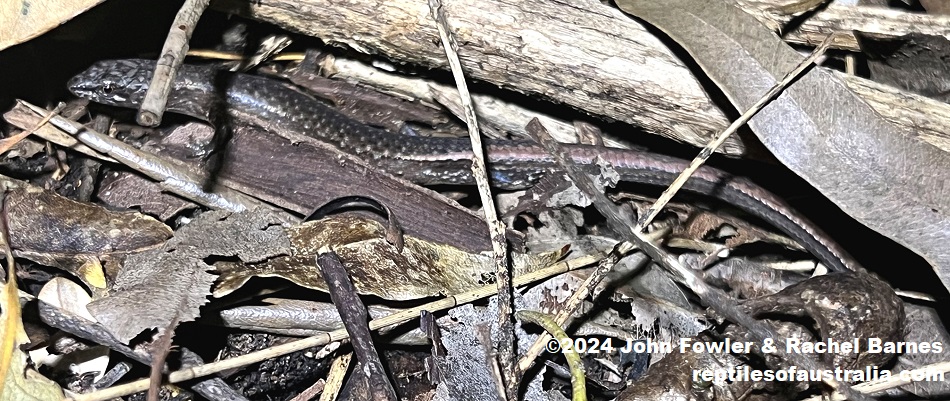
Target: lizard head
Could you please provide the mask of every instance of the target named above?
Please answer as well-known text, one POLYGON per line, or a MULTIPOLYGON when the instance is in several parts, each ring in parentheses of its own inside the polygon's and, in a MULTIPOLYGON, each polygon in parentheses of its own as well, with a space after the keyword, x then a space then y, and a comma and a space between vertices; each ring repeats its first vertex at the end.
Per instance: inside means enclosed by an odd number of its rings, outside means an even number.
POLYGON ((155 66, 155 61, 137 60, 107 60, 97 62, 81 73, 73 77, 68 83, 69 90, 75 95, 99 103, 116 106, 135 108, 141 104, 152 77, 152 72, 155 66))

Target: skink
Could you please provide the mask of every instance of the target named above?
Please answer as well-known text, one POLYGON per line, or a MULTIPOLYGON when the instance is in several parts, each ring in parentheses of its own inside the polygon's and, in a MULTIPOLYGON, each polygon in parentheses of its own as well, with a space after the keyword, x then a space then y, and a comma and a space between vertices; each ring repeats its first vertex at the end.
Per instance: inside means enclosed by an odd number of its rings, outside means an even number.
MULTIPOLYGON (((468 138, 436 138, 399 135, 366 125, 346 117, 327 105, 276 80, 253 75, 228 73, 205 66, 185 65, 178 73, 167 106, 167 110, 206 119, 210 105, 223 108, 232 121, 257 125, 265 129, 288 130, 317 139, 387 170, 393 174, 423 185, 474 183, 470 168, 472 156, 468 138)), ((735 206, 773 225, 798 242, 832 271, 863 270, 850 255, 816 226, 775 195, 748 180, 705 165, 694 173, 682 189, 716 198, 735 206)), ((108 105, 136 108, 140 105, 151 79, 155 63, 148 60, 111 60, 98 62, 69 81, 69 88, 75 95, 108 105)), ((577 164, 594 167, 598 157, 611 164, 624 181, 666 187, 688 165, 688 161, 649 152, 580 145, 566 145, 569 153, 577 164)), ((489 141, 487 145, 488 167, 493 186, 504 189, 517 189, 529 187, 546 174, 557 169, 552 157, 534 143, 523 141, 489 141)))

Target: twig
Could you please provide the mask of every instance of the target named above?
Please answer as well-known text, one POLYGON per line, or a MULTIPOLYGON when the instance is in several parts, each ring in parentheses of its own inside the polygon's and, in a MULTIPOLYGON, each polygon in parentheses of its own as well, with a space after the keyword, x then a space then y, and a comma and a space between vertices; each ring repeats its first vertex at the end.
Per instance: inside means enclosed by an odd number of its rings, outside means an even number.
POLYGON ((327 382, 323 379, 319 379, 313 384, 290 400, 291 401, 309 401, 314 398, 319 394, 323 392, 326 386, 327 382))
POLYGON ((336 400, 343 385, 343 381, 347 373, 353 354, 349 352, 348 354, 342 355, 336 358, 331 365, 326 384, 324 387, 324 392, 321 394, 320 401, 332 401, 336 400))
POLYGON ((6 138, 0 139, 0 154, 7 152, 9 150, 23 139, 39 130, 44 125, 55 115, 61 111, 65 104, 60 103, 53 110, 48 112, 42 119, 34 124, 30 129, 26 129, 20 133, 6 138))
MULTIPOLYGON (((636 244, 641 250, 666 269, 682 284, 687 287, 700 298, 701 302, 714 310, 727 319, 748 329, 752 339, 760 343, 768 339, 783 338, 764 323, 754 319, 740 310, 735 300, 717 288, 710 286, 676 258, 662 250, 641 232, 628 225, 619 207, 611 202, 604 193, 598 190, 590 178, 582 172, 560 145, 546 134, 544 127, 535 119, 528 125, 536 125, 530 131, 540 133, 538 141, 554 158, 574 182, 591 200, 594 207, 604 216, 609 227, 624 236, 625 240, 636 244)), ((783 347, 777 347, 775 354, 807 369, 816 370, 822 369, 829 370, 808 355, 796 353, 788 353, 783 347)), ((848 385, 832 379, 823 378, 823 382, 836 391, 840 391, 850 399, 866 401, 870 398, 857 392, 848 385)))
POLYGON ((572 395, 572 401, 587 401, 586 382, 583 364, 578 354, 570 345, 572 343, 571 339, 551 316, 543 314, 539 312, 522 310, 515 313, 518 318, 531 322, 540 326, 545 329, 550 336, 561 344, 561 351, 567 362, 571 373, 572 395))
POLYGON ((341 319, 350 339, 355 354, 359 364, 362 368, 359 372, 353 375, 354 378, 361 377, 366 380, 366 395, 375 400, 390 400, 394 401, 398 399, 375 348, 370 329, 367 324, 368 318, 368 313, 365 306, 359 297, 357 290, 337 254, 325 246, 319 250, 316 261, 322 275, 327 284, 331 299, 338 311, 341 319))
POLYGON ((157 65, 136 119, 139 124, 152 127, 159 125, 162 118, 174 78, 182 64, 189 47, 188 42, 201 15, 211 0, 186 0, 176 16, 157 61, 157 65))
MULTIPOLYGON (((342 340, 348 338, 345 328, 328 333, 278 345, 267 349, 253 352, 237 357, 207 364, 183 369, 170 373, 167 377, 167 383, 176 383, 231 369, 237 368, 301 350, 342 340)), ((368 324, 371 330, 392 326, 418 318, 422 311, 440 311, 488 297, 496 293, 497 288, 493 285, 489 284, 470 291, 415 307, 374 320, 368 324)), ((518 287, 590 265, 603 257, 602 255, 590 255, 568 261, 558 263, 531 273, 515 277, 513 285, 518 287)), ((70 400, 77 401, 101 401, 146 390, 148 386, 148 380, 144 379, 90 393, 77 395, 70 400)))
POLYGON ((635 229, 641 232, 657 216, 662 209, 682 187, 688 179, 726 140, 731 135, 744 125, 765 106, 782 92, 824 53, 832 43, 835 35, 829 35, 807 58, 803 60, 780 81, 771 88, 752 106, 713 140, 709 142, 691 162, 688 166, 647 210, 639 219, 635 229))
POLYGON ((512 285, 507 260, 507 241, 505 236, 506 228, 498 219, 488 179, 484 153, 475 113, 457 52, 457 44, 450 32, 440 0, 429 0, 428 5, 438 28, 444 50, 458 89, 465 115, 474 155, 472 170, 479 192, 482 205, 492 240, 493 260, 496 274, 495 278, 498 291, 498 351, 507 399, 517 399, 517 366, 515 362, 515 346, 512 293, 512 285))
MULTIPOLYGON (((162 385, 162 373, 164 369, 166 359, 172 348, 172 340, 174 336, 176 328, 179 322, 177 313, 175 317, 151 345, 151 350, 150 354, 152 357, 149 376, 150 384, 147 395, 146 401, 158 401, 160 396, 159 391, 162 385)), ((179 308, 183 307, 180 303, 179 308)), ((181 303, 184 303, 184 299, 181 303)))
MULTIPOLYGON (((187 56, 222 60, 239 61, 245 61, 250 58, 242 54, 237 54, 232 52, 207 49, 195 49, 188 51, 187 56)), ((306 53, 299 53, 301 52, 292 53, 288 52, 275 55, 271 60, 276 61, 303 61, 306 53)))
MULTIPOLYGON (((164 188, 176 194, 209 208, 222 209, 237 212, 263 206, 261 202, 228 188, 219 187, 213 193, 204 191, 200 179, 192 174, 155 156, 134 148, 125 143, 82 126, 76 123, 56 115, 50 118, 49 123, 75 137, 85 145, 114 159, 160 182, 164 188)), ((47 110, 20 100, 14 111, 24 106, 37 115, 45 115, 47 110)))
POLYGON ((82 144, 72 136, 69 135, 56 128, 46 125, 32 124, 24 119, 35 120, 33 111, 21 110, 14 108, 3 115, 4 119, 13 125, 26 131, 31 131, 31 125, 36 125, 39 127, 31 133, 45 140, 54 143, 64 148, 74 150, 100 160, 117 163, 117 161, 94 150, 82 144))
MULTIPOLYGON (((193 384, 190 388, 198 394, 211 401, 247 401, 249 400, 227 383, 220 377, 212 377, 193 384)), ((186 367, 197 366, 204 363, 204 360, 198 355, 186 347, 179 347, 179 360, 182 367, 186 367)))
MULTIPOLYGON (((109 387, 115 383, 131 370, 132 365, 128 362, 123 361, 119 362, 104 374, 102 378, 92 384, 94 389, 100 389, 109 387)), ((245 399, 240 401, 246 401, 245 399)))

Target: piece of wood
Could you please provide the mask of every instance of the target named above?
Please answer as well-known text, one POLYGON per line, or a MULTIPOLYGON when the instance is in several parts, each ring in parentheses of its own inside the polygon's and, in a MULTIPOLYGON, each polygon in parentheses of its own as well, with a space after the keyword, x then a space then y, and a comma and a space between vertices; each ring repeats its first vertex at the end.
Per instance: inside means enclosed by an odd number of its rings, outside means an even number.
MULTIPOLYGON (((633 124, 668 137, 694 144, 703 144, 728 123, 723 113, 709 100, 698 81, 662 43, 639 24, 616 9, 605 6, 594 0, 574 0, 569 2, 484 0, 453 0, 444 3, 445 13, 457 39, 463 68, 469 77, 490 82, 505 88, 545 97, 597 115, 633 124)), ((427 3, 413 0, 372 1, 368 0, 268 0, 254 1, 233 0, 214 5, 231 11, 276 24, 286 29, 321 38, 330 44, 345 45, 365 53, 379 53, 395 60, 444 69, 448 67, 435 24, 430 20, 427 3)), ((742 154, 745 148, 739 141, 731 140, 722 147, 728 154, 742 154)))
MULTIPOLYGON (((785 40, 792 43, 814 45, 821 43, 828 34, 833 32, 840 35, 833 46, 837 48, 855 51, 859 51, 858 41, 854 35, 854 31, 878 38, 896 38, 913 32, 950 38, 950 16, 907 12, 891 8, 856 5, 844 5, 832 2, 783 36, 785 40)), ((779 0, 740 0, 743 9, 765 25, 776 31, 785 31, 784 27, 794 18, 790 15, 782 15, 774 11, 773 5, 779 4, 779 0)))
POLYGON ((234 129, 217 176, 218 183, 306 216, 317 207, 338 197, 355 195, 370 197, 386 204, 398 218, 405 232, 432 242, 449 244, 468 251, 479 252, 491 249, 487 227, 480 217, 434 192, 388 175, 351 157, 326 146, 304 142, 295 144, 285 138, 248 127, 234 129))
MULTIPOLYGON (((656 134, 702 147, 729 123, 723 113, 710 99, 691 71, 667 47, 640 24, 616 9, 595 0, 522 0, 451 0, 444 3, 449 22, 458 39, 463 66, 468 76, 527 94, 539 95, 606 119, 626 122, 656 134)), ((397 61, 443 69, 447 67, 434 24, 429 21, 425 1, 395 0, 380 3, 369 0, 228 0, 215 6, 275 24, 289 30, 320 38, 330 44, 347 46, 364 53, 382 55, 397 61)), ((873 108, 905 131, 950 152, 950 105, 921 104, 911 96, 882 94, 876 90, 858 91, 873 108)), ((887 10, 878 13, 891 25, 906 26, 916 21, 927 21, 931 25, 939 23, 936 18, 887 10)), ((748 147, 738 138, 730 138, 719 151, 733 155, 745 154, 748 147)), ((875 85, 858 77, 848 77, 850 87, 869 88, 875 85)), ((840 29, 855 29, 853 25, 839 25, 840 29)), ((832 12, 838 8, 829 7, 824 12, 832 12)), ((869 33, 872 21, 866 20, 869 33)))

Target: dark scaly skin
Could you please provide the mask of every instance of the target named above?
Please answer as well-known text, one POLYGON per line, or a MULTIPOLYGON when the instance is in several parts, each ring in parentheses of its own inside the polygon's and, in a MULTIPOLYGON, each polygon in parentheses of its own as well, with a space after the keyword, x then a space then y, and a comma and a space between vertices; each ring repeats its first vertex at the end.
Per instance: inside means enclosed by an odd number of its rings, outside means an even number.
MULTIPOLYGON (((251 75, 220 72, 208 67, 185 65, 178 74, 168 102, 168 110, 204 119, 213 106, 224 107, 233 120, 270 129, 289 130, 332 145, 344 152, 357 156, 394 174, 423 185, 472 183, 470 141, 466 138, 434 138, 397 135, 349 119, 330 107, 275 80, 251 75)), ((823 232, 775 195, 747 180, 705 165, 695 172, 682 188, 688 191, 714 197, 733 205, 773 225, 800 243, 832 271, 863 270, 853 258, 823 232)), ((69 81, 69 89, 78 96, 109 105, 137 108, 145 94, 154 66, 154 60, 111 60, 98 62, 69 81)), ((612 165, 624 181, 667 187, 687 165, 688 161, 653 153, 582 145, 568 145, 567 149, 577 164, 594 168, 598 156, 612 165)), ((540 147, 525 141, 489 141, 487 148, 489 173, 493 186, 504 189, 528 188, 556 167, 552 158, 540 147)))

